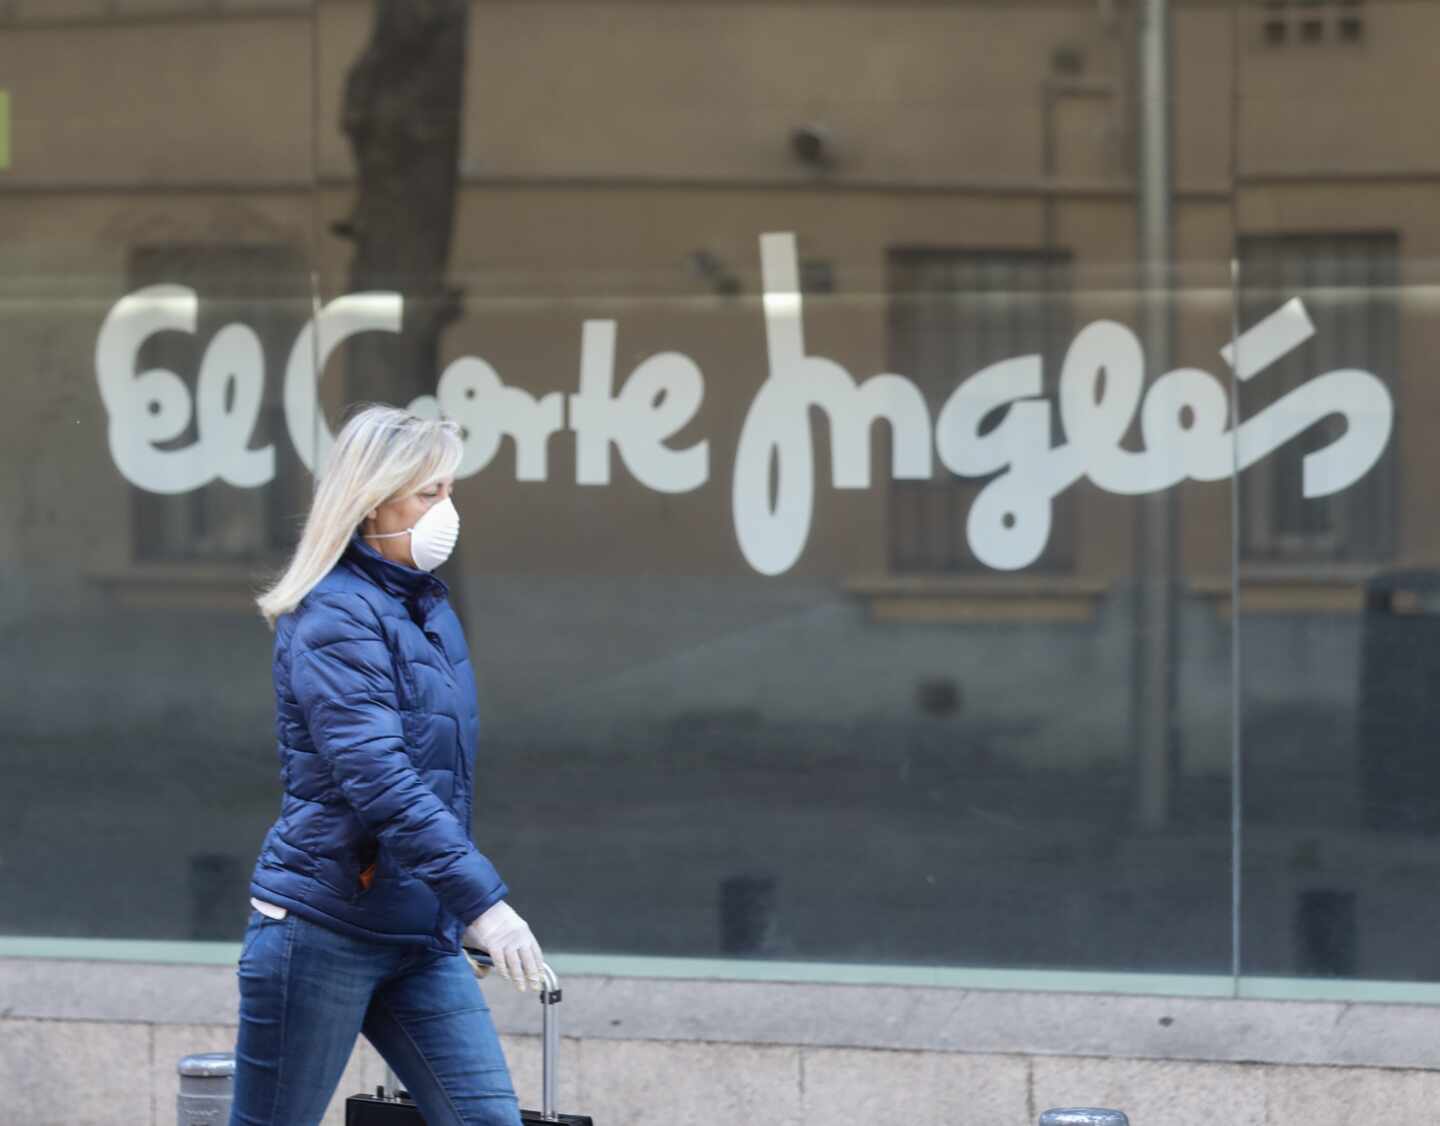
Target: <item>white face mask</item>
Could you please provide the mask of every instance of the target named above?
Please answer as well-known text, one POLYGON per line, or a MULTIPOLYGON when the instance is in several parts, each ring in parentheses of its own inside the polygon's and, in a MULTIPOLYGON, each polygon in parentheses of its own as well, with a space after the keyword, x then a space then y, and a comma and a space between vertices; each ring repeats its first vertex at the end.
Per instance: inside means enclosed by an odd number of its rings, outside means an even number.
POLYGON ((396 538, 407 535, 411 536, 411 554, 419 570, 432 571, 448 559, 458 540, 460 522, 458 512, 451 499, 447 497, 427 510, 411 529, 399 532, 367 535, 366 539, 396 538))

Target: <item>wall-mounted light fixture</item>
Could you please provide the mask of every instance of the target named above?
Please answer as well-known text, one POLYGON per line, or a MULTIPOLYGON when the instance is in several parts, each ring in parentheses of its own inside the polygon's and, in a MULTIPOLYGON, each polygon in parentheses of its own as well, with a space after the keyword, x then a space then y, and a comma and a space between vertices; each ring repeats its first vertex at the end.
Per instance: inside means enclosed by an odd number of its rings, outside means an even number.
POLYGON ((693 250, 687 259, 691 267, 710 287, 716 294, 724 296, 734 296, 742 290, 739 277, 722 262, 713 252, 704 248, 693 250))
POLYGON ((823 125, 816 123, 806 123, 794 128, 790 135, 790 147, 795 156, 803 163, 813 168, 821 169, 829 167, 835 162, 835 145, 829 129, 823 125))

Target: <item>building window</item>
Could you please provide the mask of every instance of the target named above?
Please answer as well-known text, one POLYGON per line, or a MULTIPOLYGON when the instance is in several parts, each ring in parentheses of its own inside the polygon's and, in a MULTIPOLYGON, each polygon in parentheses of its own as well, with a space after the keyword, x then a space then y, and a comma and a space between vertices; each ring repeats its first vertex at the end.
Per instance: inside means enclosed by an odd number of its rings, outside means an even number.
POLYGON ((1365 33, 1364 0, 1252 0, 1258 12, 1261 41, 1269 47, 1283 47, 1292 45, 1311 46, 1325 44, 1355 45, 1363 42, 1365 33))
MULTIPOLYGON (((1316 330, 1310 340, 1238 388, 1241 413, 1246 418, 1318 374, 1342 368, 1358 368, 1377 374, 1395 395, 1399 375, 1398 240, 1394 233, 1319 233, 1242 237, 1239 241, 1241 326, 1254 324, 1294 296, 1302 299, 1316 330)), ((1360 562, 1386 559, 1393 549, 1395 509, 1394 456, 1388 451, 1366 476, 1339 494, 1307 500, 1302 493, 1302 460, 1306 453, 1328 446, 1343 433, 1344 421, 1333 415, 1247 470, 1240 481, 1243 556, 1250 561, 1360 562)))
MULTIPOLYGON (((1053 398, 1072 331, 1070 256, 1067 252, 1027 250, 957 250, 933 248, 898 248, 891 251, 888 264, 890 370, 907 374, 925 393, 934 417, 960 381, 999 360, 1037 353, 1043 357, 1047 396, 1053 398)), ((961 573, 986 571, 967 546, 966 523, 970 506, 987 481, 955 476, 938 463, 929 481, 893 480, 890 487, 888 517, 890 567, 896 573, 961 573)), ((1073 564, 1073 511, 1068 493, 1055 501, 1052 533, 1046 551, 1031 569, 1065 571, 1073 564)))
MULTIPOLYGON (((159 332, 144 343, 138 357, 141 368, 160 367, 174 372, 187 382, 193 398, 204 349, 222 326, 236 322, 250 326, 259 336, 265 359, 264 397, 249 448, 275 447, 276 479, 262 488, 238 488, 220 480, 185 494, 161 495, 138 489, 131 491, 134 556, 138 562, 273 562, 294 545, 306 502, 309 476, 296 458, 286 432, 283 408, 283 375, 290 348, 309 313, 307 275, 302 256, 291 246, 270 244, 187 244, 139 245, 130 254, 130 289, 167 282, 192 288, 198 296, 197 333, 159 332)), ((168 445, 181 449, 197 440, 193 417, 189 429, 168 445)))

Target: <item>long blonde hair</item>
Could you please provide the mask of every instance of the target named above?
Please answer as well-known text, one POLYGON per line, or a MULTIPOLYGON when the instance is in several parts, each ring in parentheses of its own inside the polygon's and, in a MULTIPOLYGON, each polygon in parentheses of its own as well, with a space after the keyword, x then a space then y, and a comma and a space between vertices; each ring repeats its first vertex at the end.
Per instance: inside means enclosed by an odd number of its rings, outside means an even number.
POLYGON ((460 425, 450 420, 424 420, 401 409, 373 404, 360 409, 347 422, 336 439, 317 478, 312 503, 298 544, 284 572, 256 600, 262 616, 273 630, 278 618, 293 609, 338 562, 357 527, 376 506, 454 474, 464 456, 460 425))

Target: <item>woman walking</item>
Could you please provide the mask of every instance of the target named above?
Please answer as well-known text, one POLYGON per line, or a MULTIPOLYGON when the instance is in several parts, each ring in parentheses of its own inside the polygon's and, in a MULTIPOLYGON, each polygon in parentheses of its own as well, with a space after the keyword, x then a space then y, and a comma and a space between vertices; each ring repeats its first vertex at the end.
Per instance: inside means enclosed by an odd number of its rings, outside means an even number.
POLYGON ((506 903, 507 886, 470 839, 473 763, 478 731, 476 691, 466 643, 443 582, 430 573, 448 557, 458 537, 459 518, 449 494, 463 453, 459 427, 385 407, 368 407, 353 417, 338 436, 319 480, 300 542, 284 574, 257 602, 275 633, 276 726, 284 789, 281 814, 265 838, 251 882, 252 910, 239 961, 240 1007, 232 1126, 309 1126, 321 1120, 360 1033, 373 1043, 411 1094, 429 1126, 516 1126, 521 1121, 504 1056, 462 942, 488 949, 500 974, 520 988, 541 988, 541 952, 528 926, 506 903))

